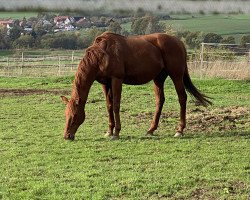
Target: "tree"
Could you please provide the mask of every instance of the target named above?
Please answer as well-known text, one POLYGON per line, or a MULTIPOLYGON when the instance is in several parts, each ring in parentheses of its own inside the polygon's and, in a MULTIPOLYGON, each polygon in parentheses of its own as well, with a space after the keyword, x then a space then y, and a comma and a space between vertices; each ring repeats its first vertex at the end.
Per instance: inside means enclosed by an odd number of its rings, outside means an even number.
POLYGON ((21 33, 21 28, 18 26, 12 26, 14 27, 10 29, 9 32, 9 37, 11 41, 15 41, 16 39, 20 37, 21 33))
POLYGON ((135 19, 132 23, 131 28, 132 33, 139 35, 148 34, 158 32, 164 32, 165 30, 165 25, 159 22, 159 19, 155 17, 151 16, 146 16, 144 17, 135 19))
POLYGON ((236 42, 235 43, 235 38, 232 36, 228 36, 224 38, 221 40, 221 43, 228 44, 235 44, 236 42))
POLYGON ((39 12, 37 16, 38 19, 46 20, 52 23, 54 22, 54 18, 57 16, 53 13, 45 12, 39 12))
POLYGON ((204 42, 207 43, 220 43, 223 38, 219 35, 214 33, 208 33, 206 34, 205 34, 204 38, 204 42))
POLYGON ((243 36, 242 37, 240 43, 243 47, 244 45, 245 47, 246 43, 250 43, 250 35, 245 35, 243 36))
POLYGON ((0 49, 5 49, 9 48, 8 42, 7 39, 7 28, 2 26, 0 26, 0 49))
POLYGON ((88 47, 93 42, 96 37, 100 35, 104 32, 105 32, 105 29, 101 29, 96 27, 93 27, 89 29, 86 35, 83 39, 84 47, 88 47))
POLYGON ((35 34, 36 37, 40 37, 46 34, 47 33, 41 21, 40 21, 33 26, 33 30, 35 34))
POLYGON ((108 31, 118 34, 121 34, 121 31, 122 29, 119 23, 115 21, 113 23, 112 21, 108 27, 108 31))
POLYGON ((177 31, 175 30, 171 24, 170 25, 166 25, 166 26, 165 30, 166 34, 170 35, 175 36, 177 35, 177 31))
POLYGON ((33 47, 35 41, 33 37, 30 35, 21 35, 20 37, 16 39, 13 43, 13 46, 16 48, 29 48, 33 47))
POLYGON ((149 18, 147 17, 141 17, 143 18, 138 18, 133 21, 132 20, 131 28, 131 32, 138 35, 142 35, 146 33, 145 32, 148 26, 149 22, 149 18))
POLYGON ((23 19, 21 22, 21 27, 24 28, 27 24, 27 20, 24 16, 23 19))
POLYGON ((77 38, 75 34, 74 33, 68 34, 62 33, 58 33, 56 34, 47 34, 41 37, 40 42, 42 48, 55 48, 72 49, 77 49, 77 38))
POLYGON ((194 48, 192 49, 199 48, 201 42, 202 44, 204 36, 202 32, 196 31, 198 32, 188 32, 185 38, 186 43, 189 47, 190 48, 194 48))

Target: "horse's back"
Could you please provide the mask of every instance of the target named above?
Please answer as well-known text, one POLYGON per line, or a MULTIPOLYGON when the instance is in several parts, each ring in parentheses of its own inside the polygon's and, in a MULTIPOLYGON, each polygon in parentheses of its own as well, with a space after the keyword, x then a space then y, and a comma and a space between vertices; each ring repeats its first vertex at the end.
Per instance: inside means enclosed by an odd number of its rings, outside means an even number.
POLYGON ((176 71, 180 74, 184 73, 185 63, 185 50, 184 46, 181 41, 174 37, 166 34, 157 33, 148 35, 127 37, 111 33, 105 33, 98 37, 95 42, 97 42, 104 47, 110 56, 109 75, 113 77, 122 78, 126 84, 143 84, 148 82, 155 78, 161 71, 165 70, 169 74, 175 74, 176 71))
MULTIPOLYGON (((99 39, 100 42, 102 37, 106 39, 106 42, 112 44, 112 48, 106 48, 106 50, 111 57, 109 69, 113 72, 117 72, 116 73, 111 75, 116 76, 122 77, 124 84, 144 84, 150 81, 156 77, 164 68, 164 64, 161 53, 160 49, 151 43, 140 37, 125 37, 118 35, 110 33, 104 33, 99 39), (119 71, 119 74, 117 73, 119 71)), ((102 46, 108 46, 108 44, 102 46)))

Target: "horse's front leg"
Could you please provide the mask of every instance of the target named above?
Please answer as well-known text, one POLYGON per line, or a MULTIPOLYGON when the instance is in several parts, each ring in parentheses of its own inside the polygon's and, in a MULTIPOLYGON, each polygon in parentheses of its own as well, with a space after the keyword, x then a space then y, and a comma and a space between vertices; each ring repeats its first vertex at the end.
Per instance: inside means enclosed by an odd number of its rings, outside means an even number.
POLYGON ((113 102, 112 95, 111 84, 106 84, 108 85, 102 85, 104 94, 106 99, 106 104, 108 113, 109 121, 109 128, 105 136, 109 137, 112 136, 113 136, 113 130, 115 126, 114 116, 113 109, 113 102))
POLYGON ((119 134, 121 129, 120 114, 120 103, 121 99, 122 85, 122 81, 121 79, 113 78, 112 81, 112 85, 113 103, 113 108, 115 123, 115 131, 112 137, 112 139, 119 139, 119 134))

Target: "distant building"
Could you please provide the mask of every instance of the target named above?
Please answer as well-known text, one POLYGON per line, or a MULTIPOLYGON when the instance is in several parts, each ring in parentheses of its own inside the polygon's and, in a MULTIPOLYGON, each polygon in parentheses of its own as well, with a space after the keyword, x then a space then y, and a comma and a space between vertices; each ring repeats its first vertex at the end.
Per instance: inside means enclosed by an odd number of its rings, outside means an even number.
POLYGON ((13 27, 14 21, 15 20, 9 19, 7 20, 0 20, 0 25, 7 27, 7 29, 11 29, 13 27))
POLYGON ((75 27, 71 25, 66 25, 65 28, 66 31, 71 31, 75 30, 75 27))
POLYGON ((55 25, 59 27, 60 26, 63 24, 66 25, 72 23, 72 21, 71 17, 67 16, 58 16, 54 18, 54 23, 57 24, 55 25))
POLYGON ((75 22, 77 27, 83 28, 87 28, 91 27, 91 21, 85 17, 83 17, 79 19, 75 22))

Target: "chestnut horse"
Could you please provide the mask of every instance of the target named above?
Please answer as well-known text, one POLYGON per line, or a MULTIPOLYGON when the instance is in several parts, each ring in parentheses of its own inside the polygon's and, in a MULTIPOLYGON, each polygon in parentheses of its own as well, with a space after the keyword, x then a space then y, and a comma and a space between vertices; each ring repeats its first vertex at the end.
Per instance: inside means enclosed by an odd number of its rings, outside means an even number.
POLYGON ((72 92, 70 100, 63 96, 61 98, 67 105, 65 110, 66 120, 64 135, 65 139, 74 140, 77 129, 85 121, 85 114, 84 110, 90 88, 95 80, 102 84, 107 106, 109 117, 109 128, 106 135, 112 137, 112 139, 118 139, 121 128, 120 115, 120 105, 122 88, 122 84, 138 85, 147 83, 152 80, 154 81, 154 89, 156 101, 156 110, 150 127, 147 133, 149 135, 153 135, 153 132, 157 129, 163 105, 165 100, 164 93, 164 81, 169 75, 173 82, 178 96, 180 107, 180 122, 175 137, 183 136, 183 131, 186 125, 186 105, 187 95, 185 89, 199 101, 199 103, 205 106, 211 103, 205 95, 201 93, 192 83, 188 71, 186 50, 183 43, 175 37, 164 34, 157 33, 148 35, 140 36, 126 37, 116 34, 106 32, 96 38, 93 44, 86 50, 85 55, 80 62, 74 79, 72 92))

